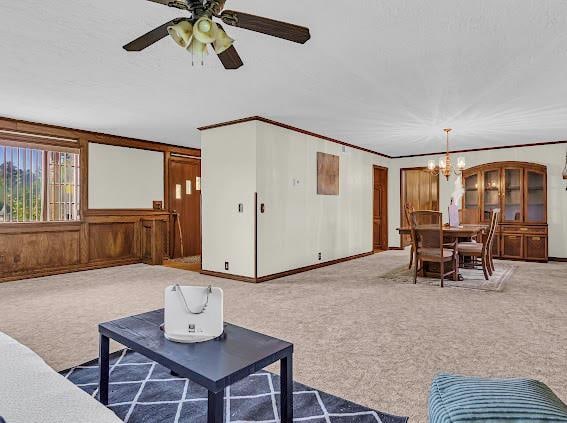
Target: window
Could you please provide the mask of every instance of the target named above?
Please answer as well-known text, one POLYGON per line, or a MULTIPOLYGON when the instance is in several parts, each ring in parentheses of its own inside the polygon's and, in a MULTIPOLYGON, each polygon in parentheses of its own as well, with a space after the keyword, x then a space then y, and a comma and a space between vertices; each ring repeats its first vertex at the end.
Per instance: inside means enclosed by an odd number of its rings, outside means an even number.
POLYGON ((80 175, 78 150, 72 152, 37 148, 33 146, 22 146, 12 143, 5 143, 0 140, 0 223, 60 221, 72 221, 79 220, 80 175))

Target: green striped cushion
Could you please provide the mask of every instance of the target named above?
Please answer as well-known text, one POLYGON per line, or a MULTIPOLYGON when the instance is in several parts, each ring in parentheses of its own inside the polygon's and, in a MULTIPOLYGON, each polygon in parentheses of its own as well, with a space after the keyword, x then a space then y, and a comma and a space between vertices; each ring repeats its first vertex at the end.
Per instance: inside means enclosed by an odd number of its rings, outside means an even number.
POLYGON ((487 422, 567 422, 567 406, 544 384, 538 381, 526 379, 488 379, 447 374, 438 374, 432 383, 429 399, 429 423, 487 422))

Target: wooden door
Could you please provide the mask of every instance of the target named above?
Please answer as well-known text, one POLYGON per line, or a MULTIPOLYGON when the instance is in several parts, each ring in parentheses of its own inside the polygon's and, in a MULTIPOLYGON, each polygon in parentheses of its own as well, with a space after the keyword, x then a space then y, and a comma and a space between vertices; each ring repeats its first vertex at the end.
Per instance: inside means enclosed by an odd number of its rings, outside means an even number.
POLYGON ((174 216, 172 219, 172 224, 170 229, 171 249, 170 254, 172 257, 191 256, 201 255, 201 195, 200 186, 201 164, 200 160, 196 159, 174 158, 169 160, 168 176, 169 182, 169 209, 178 213, 179 222, 181 227, 181 237, 179 232, 179 226, 174 216), (183 242, 183 250, 181 247, 180 237, 183 242))
MULTIPOLYGON (((406 168, 401 170, 401 189, 400 204, 401 208, 400 215, 400 223, 402 227, 408 226, 405 215, 404 208, 405 204, 409 204, 416 210, 428 210, 439 211, 439 177, 432 174, 425 168, 406 168)), ((401 236, 402 247, 408 246, 410 242, 409 235, 401 236)))
POLYGON ((380 167, 374 166, 373 187, 373 246, 374 250, 388 250, 388 228, 387 211, 388 213, 387 198, 388 170, 389 169, 380 167))

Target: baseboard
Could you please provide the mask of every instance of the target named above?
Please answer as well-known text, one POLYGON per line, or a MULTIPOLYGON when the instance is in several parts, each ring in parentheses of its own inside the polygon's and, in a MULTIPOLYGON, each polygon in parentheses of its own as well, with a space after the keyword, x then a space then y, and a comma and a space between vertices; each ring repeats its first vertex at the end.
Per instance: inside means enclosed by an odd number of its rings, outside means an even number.
POLYGON ((201 274, 217 277, 253 283, 259 283, 280 278, 291 275, 308 271, 327 266, 367 256, 374 254, 374 251, 367 252, 342 258, 315 264, 268 275, 255 278, 231 274, 206 270, 201 270, 201 274))
POLYGON ((388 247, 388 250, 404 250, 404 248, 402 247, 388 247))
POLYGON ((561 262, 567 262, 567 258, 561 257, 548 257, 549 262, 550 261, 561 262))
POLYGON ((61 274, 72 273, 89 270, 127 265, 140 263, 142 262, 141 258, 127 258, 125 259, 120 259, 111 261, 107 260, 93 261, 85 264, 81 264, 63 267, 59 267, 33 270, 22 272, 14 273, 8 276, 0 276, 0 283, 17 281, 19 280, 36 278, 61 274))
POLYGON ((220 272, 212 271, 204 269, 203 268, 200 272, 201 274, 216 277, 234 280, 245 282, 254 283, 258 282, 257 278, 238 275, 220 272))

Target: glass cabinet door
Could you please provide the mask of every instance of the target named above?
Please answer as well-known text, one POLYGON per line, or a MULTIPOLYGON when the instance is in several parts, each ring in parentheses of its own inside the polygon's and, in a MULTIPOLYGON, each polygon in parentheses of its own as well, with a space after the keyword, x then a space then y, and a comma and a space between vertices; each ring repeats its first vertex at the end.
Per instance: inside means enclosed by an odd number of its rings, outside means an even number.
POLYGON ((478 174, 474 174, 464 178, 464 186, 465 190, 464 203, 464 208, 469 209, 475 209, 479 208, 478 182, 478 174))
POLYGON ((487 170, 483 172, 483 202, 482 221, 486 222, 490 220, 492 210, 500 207, 500 169, 495 169, 491 170, 487 170))
POLYGON ((502 194, 503 198, 502 207, 503 207, 502 214, 502 220, 508 222, 519 222, 523 221, 522 201, 523 173, 521 168, 504 168, 504 185, 502 194))
POLYGON ((526 222, 545 222, 546 220, 545 175, 541 172, 533 170, 526 170, 526 207, 525 211, 526 215, 526 222))

